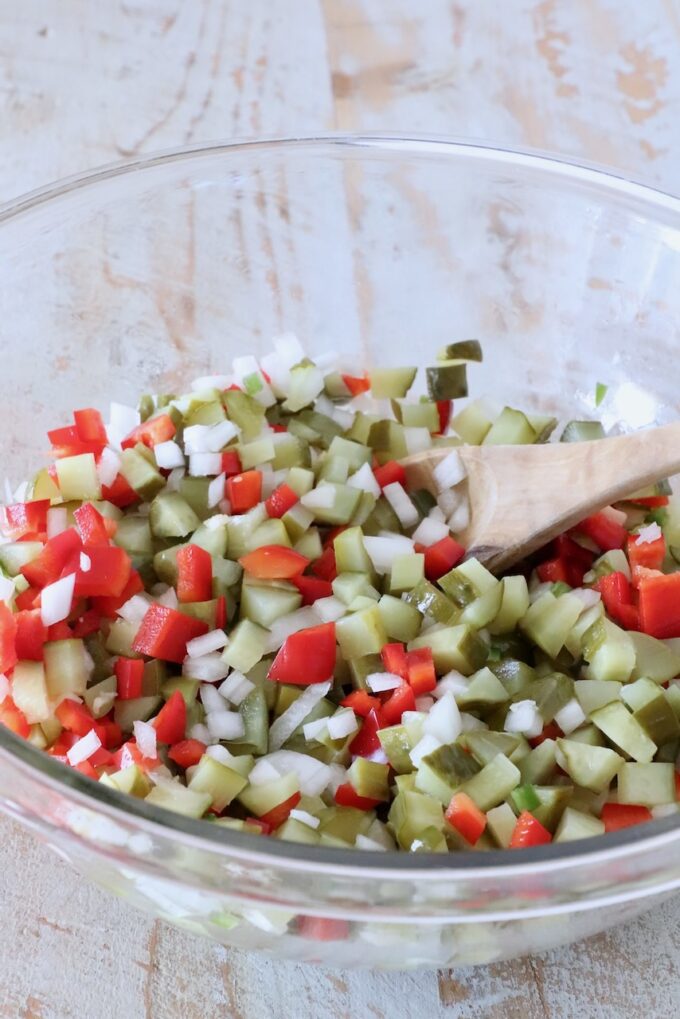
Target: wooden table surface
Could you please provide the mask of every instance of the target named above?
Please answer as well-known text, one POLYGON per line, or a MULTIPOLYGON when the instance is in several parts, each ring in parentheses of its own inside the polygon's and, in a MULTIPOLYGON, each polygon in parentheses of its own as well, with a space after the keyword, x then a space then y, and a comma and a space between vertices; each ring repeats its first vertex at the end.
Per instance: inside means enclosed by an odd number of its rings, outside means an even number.
MULTIPOLYGON (((503 0, 237 0, 25 0, 0 2, 0 201, 64 175, 137 153, 218 138, 357 130, 450 134, 550 150, 604 164, 672 191, 680 192, 680 7, 672 0, 569 0, 503 0)), ((201 1019, 207 1015, 238 1019, 283 1019, 453 1017, 462 1019, 667 1017, 680 1002, 680 899, 676 898, 653 915, 580 944, 536 958, 453 972, 336 974, 232 952, 153 921, 80 880, 63 862, 9 822, 1 821, 0 890, 4 938, 0 962, 0 1017, 35 1019, 138 1019, 201 1019)))

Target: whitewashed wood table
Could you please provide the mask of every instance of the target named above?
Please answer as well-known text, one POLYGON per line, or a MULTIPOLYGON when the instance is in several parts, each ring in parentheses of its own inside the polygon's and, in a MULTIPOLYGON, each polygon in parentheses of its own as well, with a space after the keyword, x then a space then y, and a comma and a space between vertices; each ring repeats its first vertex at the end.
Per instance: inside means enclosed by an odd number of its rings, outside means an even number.
MULTIPOLYGON (((346 130, 441 133, 546 149, 604 164, 672 191, 680 190, 680 8, 671 0, 570 0, 506 0, 502 5, 470 0, 109 0, 103 4, 72 0, 7 0, 0 4, 0 202, 50 180, 112 160, 155 149, 220 138, 346 130)), ((459 1019, 666 1017, 680 1002, 680 899, 622 928, 542 957, 452 973, 334 974, 231 952, 154 922, 80 880, 65 864, 12 824, 3 820, 0 876, 4 950, 0 954, 0 1017, 34 1019, 107 1018, 196 1019, 209 1015, 234 1019, 447 1016, 459 1019)))

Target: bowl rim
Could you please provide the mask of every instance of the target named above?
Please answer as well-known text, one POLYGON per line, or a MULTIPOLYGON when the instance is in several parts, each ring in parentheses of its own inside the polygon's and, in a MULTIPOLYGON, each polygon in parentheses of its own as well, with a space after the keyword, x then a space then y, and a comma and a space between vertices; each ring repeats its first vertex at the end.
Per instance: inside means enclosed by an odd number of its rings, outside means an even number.
MULTIPOLYGON (((102 810, 114 821, 135 823, 162 838, 173 832, 198 849, 219 852, 265 865, 274 863, 295 869, 346 876, 366 876, 367 872, 398 878, 429 880, 505 877, 605 862, 676 841, 680 828, 680 814, 587 839, 508 852, 503 849, 443 854, 432 853, 410 854, 396 850, 374 853, 354 848, 340 849, 256 837, 185 817, 114 790, 57 761, 0 725, 0 756, 11 759, 30 779, 42 782, 61 795, 67 794, 82 807, 102 810)), ((612 168, 593 163, 576 161, 536 149, 496 146, 491 142, 447 136, 376 133, 328 133, 208 142, 173 148, 102 165, 21 194, 0 205, 0 227, 51 201, 117 178, 173 163, 214 156, 231 156, 259 150, 308 150, 312 159, 316 149, 372 149, 426 159, 436 157, 484 160, 507 168, 535 170, 574 183, 590 184, 602 192, 648 206, 677 217, 680 230, 680 199, 649 183, 631 179, 612 168)), ((39 820, 43 828, 53 823, 39 820)))

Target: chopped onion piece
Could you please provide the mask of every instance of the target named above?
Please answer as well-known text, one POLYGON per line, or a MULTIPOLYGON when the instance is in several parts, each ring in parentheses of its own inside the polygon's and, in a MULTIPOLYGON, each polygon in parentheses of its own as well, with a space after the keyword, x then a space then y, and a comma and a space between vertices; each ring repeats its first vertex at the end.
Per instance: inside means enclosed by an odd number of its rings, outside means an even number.
POLYGON ((218 739, 231 740, 240 739, 245 733, 245 728, 243 720, 241 716, 238 712, 231 712, 226 710, 212 712, 206 717, 207 727, 210 735, 218 739))
POLYGON ((338 787, 347 781, 347 772, 345 767, 337 763, 332 763, 329 767, 330 774, 326 788, 330 793, 334 796, 338 787))
POLYGON ((172 440, 166 440, 155 445, 153 450, 157 465, 160 469, 171 469, 184 466, 185 460, 183 452, 180 446, 172 440))
POLYGON ((317 829, 320 823, 320 819, 306 811, 294 808, 290 812, 289 817, 313 829, 317 829))
POLYGON ((202 684, 200 688, 201 701, 208 717, 214 713, 219 713, 226 710, 224 701, 217 689, 213 686, 208 684, 202 684))
POLYGON ((611 506, 607 506, 600 512, 609 520, 620 525, 625 526, 627 519, 626 513, 611 506))
POLYGON ((422 758, 436 750, 443 745, 442 741, 431 734, 425 734, 410 752, 410 758, 413 764, 416 768, 420 765, 422 758))
POLYGON ((464 498, 460 502, 456 509, 453 511, 448 520, 448 525, 451 531, 455 533, 459 533, 467 529, 470 523, 470 512, 468 499, 464 498))
POLYGON ((529 738, 537 737, 543 731, 543 721, 534 700, 528 699, 511 704, 505 720, 504 731, 511 733, 520 733, 529 738))
POLYGON ((348 708, 340 710, 334 715, 327 719, 327 725, 328 733, 331 739, 343 739, 358 730, 358 724, 354 712, 348 708))
POLYGON ((206 725, 200 723, 196 723, 190 728, 189 733, 190 737, 206 744, 213 742, 213 738, 206 725))
MULTIPOLYGON (((302 795, 318 796, 326 787, 331 777, 329 765, 306 754, 287 750, 277 750, 258 760, 249 775, 249 781, 253 784, 253 776, 265 763, 276 771, 278 777, 291 773, 297 775, 302 795)), ((262 784, 258 774, 254 784, 262 784)))
POLYGON ((401 676, 387 672, 370 673, 366 677, 366 683, 372 692, 381 692, 395 689, 405 684, 401 676))
POLYGON ((380 497, 381 489, 369 464, 365 463, 355 473, 348 478, 347 485, 351 487, 356 488, 374 495, 376 499, 380 497))
POLYGON ((223 649, 226 645, 227 639, 225 632, 220 629, 215 629, 208 633, 192 639, 187 643, 186 648, 188 657, 195 658, 223 649))
POLYGON ((70 765, 74 767, 91 757, 102 745, 101 741, 94 728, 75 743, 67 752, 66 756, 70 765))
MULTIPOLYGON (((214 683, 222 680, 229 674, 229 667, 224 661, 220 653, 215 652, 199 657, 186 657, 183 664, 183 674, 206 683, 214 683)), ((220 706, 224 709, 224 703, 220 706)))
POLYGON ((565 735, 568 735, 579 727, 586 721, 586 717, 577 699, 573 697, 568 703, 555 714, 554 719, 557 724, 565 735))
POLYGON ((432 518, 428 516, 422 520, 411 536, 414 542, 428 547, 449 536, 449 529, 446 523, 432 518))
POLYGON ((117 610, 117 614, 127 622, 134 624, 140 624, 149 609, 151 602, 147 595, 135 594, 117 610))
POLYGON ((230 518, 227 514, 217 514, 211 517, 210 517, 204 522, 203 526, 210 530, 216 529, 228 523, 230 518))
POLYGON ((378 851, 383 852, 387 851, 387 847, 362 834, 357 834, 355 841, 355 847, 367 851, 378 851))
POLYGON ((175 468, 170 473, 166 481, 166 491, 178 491, 179 489, 181 480, 185 477, 187 471, 183 468, 175 468))
POLYGON ((268 651, 278 650, 289 635, 303 629, 319 625, 319 617, 312 606, 305 606, 275 620, 272 624, 268 641, 268 651))
POLYGON ((383 574, 390 572, 393 561, 396 556, 413 552, 414 542, 405 536, 395 534, 388 537, 382 536, 364 536, 364 545, 367 553, 374 567, 378 573, 383 574))
POLYGON ((156 730, 153 725, 136 719, 133 723, 133 733, 140 751, 145 758, 153 759, 157 757, 157 739, 156 730))
POLYGON ((383 494, 391 506, 398 518, 402 527, 407 528, 415 526, 420 519, 419 514, 415 506, 403 487, 399 482, 393 482, 383 487, 383 494))
POLYGON ((635 543, 637 545, 654 542, 661 537, 663 533, 657 522, 654 522, 640 529, 637 536, 635 543))
POLYGON ((347 606, 338 598, 332 595, 324 598, 319 599, 313 603, 313 609, 323 623, 334 622, 341 618, 347 614, 347 606))
POLYGON ((269 745, 271 750, 278 750, 292 734, 297 727, 302 724, 307 716, 316 705, 324 698, 331 688, 331 681, 318 684, 314 684, 306 688, 302 694, 272 723, 269 735, 269 745))
POLYGON ((662 819, 669 816, 672 816, 680 811, 680 803, 669 803, 661 804, 651 807, 650 811, 654 819, 662 819))
POLYGON ((211 481, 208 487, 208 493, 207 500, 208 508, 213 508, 219 505, 225 494, 225 489, 226 473, 221 473, 211 481))
POLYGON ((212 452, 208 447, 207 443, 208 435, 212 426, 200 424, 185 427, 183 433, 184 450, 187 455, 199 453, 212 452))
POLYGON ((15 584, 13 579, 0 574, 0 601, 9 602, 15 592, 15 584))
POLYGON ((444 513, 439 505, 435 505, 428 513, 428 518, 437 521, 444 523, 446 522, 446 518, 444 513))
POLYGON ((232 440, 240 436, 241 432, 239 427, 230 420, 224 420, 209 427, 208 433, 203 440, 205 447, 205 451, 212 452, 219 452, 225 448, 232 440))
POLYGON ((328 717, 322 717, 324 718, 316 719, 303 725, 303 731, 305 739, 309 741, 315 740, 318 735, 327 730, 328 717))
POLYGON ((432 692, 432 696, 436 699, 442 697, 450 691, 454 695, 464 693, 468 688, 470 684, 470 679, 456 670, 452 670, 441 678, 432 692))
POLYGON ((453 693, 449 690, 437 700, 429 712, 423 724, 423 733, 432 735, 445 744, 454 742, 462 732, 462 726, 461 715, 453 693))
POLYGON ((16 503, 22 503, 27 501, 28 487, 28 481, 22 481, 17 487, 13 495, 13 501, 16 503))
POLYGON ((211 389, 226 390, 233 384, 234 380, 232 375, 212 375, 200 377, 192 381, 191 386, 192 392, 200 393, 211 389))
POLYGON ((268 759, 267 757, 262 757, 257 759, 248 776, 249 783, 254 786, 265 784, 277 780, 281 777, 280 773, 268 759))
POLYGON ((219 692, 220 696, 235 705, 240 705, 242 702, 255 687, 255 684, 239 671, 233 671, 225 680, 219 688, 219 692))
POLYGON ((458 509, 463 499, 462 492, 457 492, 453 489, 449 489, 439 494, 437 498, 438 506, 446 520, 458 509))
POLYGON ((85 573, 90 571, 91 567, 91 560, 89 556, 85 553, 81 551, 79 558, 79 565, 81 572, 85 573))
POLYGON ((5 700, 6 697, 10 695, 11 689, 9 681, 5 674, 0 673, 0 703, 5 700))
POLYGON ((234 760, 234 756, 225 747, 220 744, 213 744, 212 746, 208 746, 206 750, 206 755, 214 758, 226 766, 230 766, 231 762, 234 760))
POLYGON ((120 446, 122 440, 135 428, 140 424, 140 417, 138 409, 114 402, 113 401, 110 405, 110 418, 109 422, 106 426, 106 430, 109 442, 113 447, 120 446))
POLYGON ((459 454, 457 450, 453 449, 433 470, 433 477, 439 491, 442 492, 457 485, 467 476, 467 472, 459 454))
POLYGON ((177 608, 178 604, 177 594, 174 588, 169 587, 164 593, 157 598, 157 603, 170 608, 177 608))
POLYGON ((68 529, 68 512, 66 507, 58 506, 54 506, 47 510, 47 522, 46 531, 48 539, 52 538, 68 529))
POLYGON ((71 611, 75 581, 75 574, 72 573, 45 587, 41 593, 41 620, 46 627, 66 619, 71 611))
POLYGON ((581 601, 584 607, 584 610, 592 607, 601 601, 601 595, 599 591, 587 588, 575 588, 569 593, 581 601))
POLYGON ((192 453, 189 458, 189 475, 193 477, 198 477, 215 476, 220 474, 222 461, 221 454, 209 452, 201 452, 199 453, 192 453))
POLYGON ((411 455, 423 452, 432 447, 432 439, 429 430, 424 427, 404 427, 403 432, 408 455, 411 455))

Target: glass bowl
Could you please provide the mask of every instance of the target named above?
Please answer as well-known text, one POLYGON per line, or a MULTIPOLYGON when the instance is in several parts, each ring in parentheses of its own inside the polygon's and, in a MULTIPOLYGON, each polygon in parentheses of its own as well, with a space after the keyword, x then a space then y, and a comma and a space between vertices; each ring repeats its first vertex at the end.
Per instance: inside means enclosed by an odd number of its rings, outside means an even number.
MULTIPOLYGON (((41 462, 47 429, 67 422, 72 408, 134 401, 141 390, 172 390, 199 375, 224 371, 236 354, 267 351, 273 335, 294 330, 310 351, 337 350, 356 364, 426 362, 447 341, 476 335, 484 344, 485 362, 471 371, 472 391, 566 418, 593 415, 596 382, 610 386, 601 411, 606 424, 630 429, 677 416, 676 360, 680 317, 680 201, 621 179, 534 155, 448 141, 337 137, 209 146, 145 158, 92 173, 21 198, 0 211, 0 252, 3 268, 0 314, 6 408, 1 468, 15 486, 41 462)), ((275 956, 345 967, 456 966, 508 958, 580 938, 641 912, 680 885, 680 823, 672 817, 610 836, 524 851, 419 855, 322 849, 244 835, 172 815, 98 785, 53 761, 0 726, 0 797, 3 810, 32 829, 90 878, 158 916, 232 946, 266 950, 275 956)))

